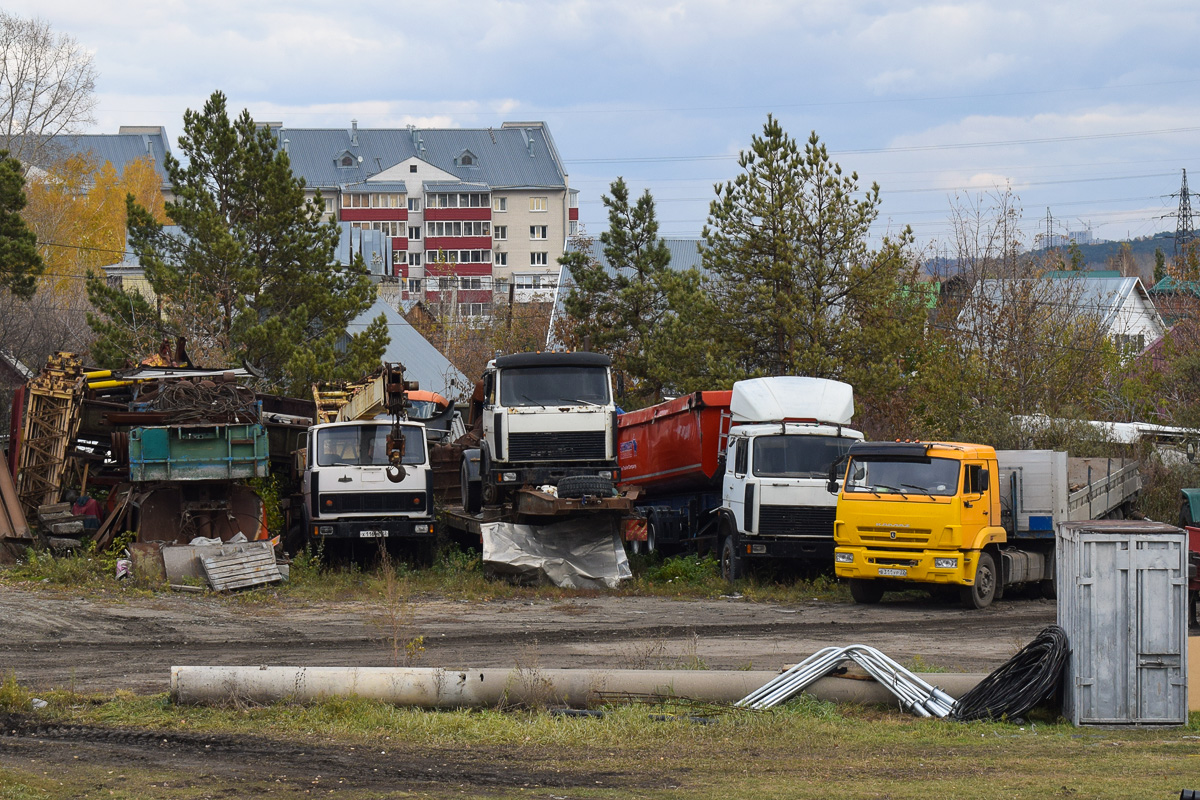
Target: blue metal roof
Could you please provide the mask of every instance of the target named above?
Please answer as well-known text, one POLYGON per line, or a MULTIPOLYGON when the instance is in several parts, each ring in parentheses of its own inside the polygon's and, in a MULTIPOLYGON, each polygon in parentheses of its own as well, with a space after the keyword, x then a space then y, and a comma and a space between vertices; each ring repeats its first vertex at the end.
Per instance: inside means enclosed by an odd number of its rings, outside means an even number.
POLYGON ((352 193, 385 192, 407 193, 406 183, 403 181, 392 181, 376 182, 354 182, 341 184, 338 188, 344 193, 348 192, 352 193))
POLYGON ((421 389, 437 392, 450 399, 468 396, 475 385, 415 329, 397 310, 381 299, 377 299, 373 305, 353 320, 347 327, 347 334, 361 333, 380 313, 386 317, 390 339, 382 358, 382 362, 398 362, 404 365, 406 379, 418 381, 421 389))
POLYGON ((466 182, 495 188, 522 186, 566 188, 565 173, 552 139, 543 123, 528 123, 521 126, 505 123, 505 127, 481 129, 379 129, 357 128, 339 129, 285 128, 273 129, 279 142, 286 140, 293 171, 311 186, 324 188, 364 180, 407 160, 416 157, 466 182), (471 166, 460 166, 456 160, 467 149, 475 158, 471 166), (345 153, 354 155, 354 166, 338 167, 337 158, 345 153))
POLYGON ((99 166, 110 161, 119 172, 131 161, 149 156, 153 159, 154 167, 164 186, 169 186, 164 167, 166 154, 170 152, 169 143, 164 128, 157 126, 135 127, 122 126, 119 134, 91 134, 55 137, 54 148, 72 154, 91 154, 99 166))

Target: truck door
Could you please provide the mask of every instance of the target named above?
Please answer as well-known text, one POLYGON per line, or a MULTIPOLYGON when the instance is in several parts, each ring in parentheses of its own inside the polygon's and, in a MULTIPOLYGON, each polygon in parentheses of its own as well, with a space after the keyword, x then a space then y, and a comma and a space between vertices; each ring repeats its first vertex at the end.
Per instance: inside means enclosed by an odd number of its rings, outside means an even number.
POLYGON ((748 479, 749 457, 749 441, 745 437, 732 440, 726 460, 727 468, 723 483, 722 499, 725 505, 733 514, 739 531, 748 532, 746 521, 746 500, 748 491, 746 487, 753 485, 748 479))
MULTIPOLYGON (((965 538, 972 533, 992 524, 990 520, 993 486, 996 478, 991 475, 986 462, 964 462, 962 478, 962 504, 961 521, 965 538)), ((1000 525, 999 520, 993 524, 1000 525)))

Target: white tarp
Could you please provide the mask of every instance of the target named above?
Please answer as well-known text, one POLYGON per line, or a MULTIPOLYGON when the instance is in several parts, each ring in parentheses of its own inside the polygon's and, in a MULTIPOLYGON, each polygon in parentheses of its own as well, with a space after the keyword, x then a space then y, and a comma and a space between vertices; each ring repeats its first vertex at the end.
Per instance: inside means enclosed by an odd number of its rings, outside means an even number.
POLYGON ((785 420, 812 419, 822 422, 846 425, 850 424, 854 411, 853 390, 849 384, 835 380, 796 376, 777 376, 738 381, 733 385, 730 409, 734 423, 765 422, 781 422, 785 420))
POLYGON ((606 522, 598 524, 596 520, 580 519, 539 526, 494 522, 481 525, 484 565, 497 572, 530 581, 546 580, 561 588, 616 588, 621 581, 633 577, 619 534, 606 522))

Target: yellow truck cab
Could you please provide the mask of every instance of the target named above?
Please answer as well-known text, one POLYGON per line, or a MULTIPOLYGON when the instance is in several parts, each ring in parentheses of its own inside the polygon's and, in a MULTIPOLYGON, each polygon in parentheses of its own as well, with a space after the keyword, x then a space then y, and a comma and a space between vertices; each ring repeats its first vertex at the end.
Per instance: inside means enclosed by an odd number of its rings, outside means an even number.
POLYGON ((998 450, 969 442, 856 442, 849 447, 842 486, 838 487, 836 470, 831 470, 828 490, 838 494, 834 528, 836 575, 848 580, 854 601, 875 604, 886 590, 918 586, 958 588, 963 606, 981 609, 1002 596, 1006 585, 1022 584, 1037 585, 1046 597, 1054 597, 1055 534, 1059 523, 1126 516, 1142 487, 1136 461, 1119 458, 1070 458, 1066 452, 1047 450, 998 450))
POLYGON ((999 583, 997 547, 1007 540, 1001 521, 1001 503, 995 487, 998 470, 995 450, 987 445, 946 442, 865 442, 852 445, 838 501, 834 530, 836 575, 849 580, 852 597, 859 603, 877 603, 887 588, 912 588, 894 584, 911 582, 959 587, 964 605, 981 609, 993 600, 999 583))

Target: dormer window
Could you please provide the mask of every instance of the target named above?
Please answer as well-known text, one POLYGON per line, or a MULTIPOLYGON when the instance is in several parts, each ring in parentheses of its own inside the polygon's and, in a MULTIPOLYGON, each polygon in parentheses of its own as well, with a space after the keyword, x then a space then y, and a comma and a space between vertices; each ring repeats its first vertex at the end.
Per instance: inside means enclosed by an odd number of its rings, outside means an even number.
POLYGON ((349 151, 344 151, 334 159, 336 165, 340 168, 353 168, 358 166, 359 162, 357 157, 349 151))
POLYGON ((459 154, 455 160, 456 166, 471 167, 476 166, 477 162, 476 156, 470 150, 464 150, 459 154))
POLYGON ((341 162, 341 166, 346 167, 352 167, 354 164, 354 160, 351 156, 347 155, 342 157, 341 162))

